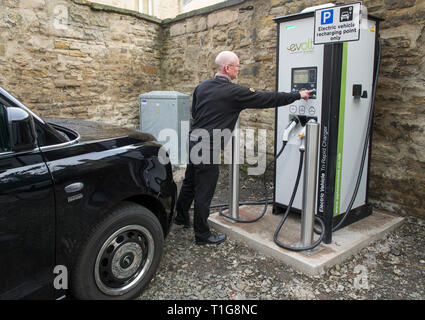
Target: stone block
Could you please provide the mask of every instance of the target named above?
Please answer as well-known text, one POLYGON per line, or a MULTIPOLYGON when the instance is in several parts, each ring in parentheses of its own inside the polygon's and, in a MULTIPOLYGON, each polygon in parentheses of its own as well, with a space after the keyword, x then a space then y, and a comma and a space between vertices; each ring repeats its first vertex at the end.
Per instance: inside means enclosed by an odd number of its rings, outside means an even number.
POLYGON ((205 17, 199 17, 201 18, 193 19, 187 21, 186 26, 186 31, 188 34, 192 33, 199 32, 207 30, 207 18, 205 17))
POLYGON ((54 83, 55 87, 58 88, 75 87, 80 87, 81 85, 81 83, 79 81, 75 80, 55 80, 54 83))
POLYGON ((218 25, 226 25, 231 23, 237 20, 238 18, 238 11, 237 11, 233 9, 229 9, 227 10, 220 11, 218 12, 214 12, 208 15, 207 22, 207 24, 208 28, 212 28, 218 25))
POLYGON ((285 5, 286 4, 290 2, 292 2, 292 0, 271 0, 271 6, 272 8, 285 5))
POLYGON ((415 48, 420 47, 416 44, 418 40, 422 34, 422 25, 416 25, 406 24, 399 26, 385 29, 380 31, 382 39, 386 40, 386 44, 392 45, 396 44, 396 46, 406 48, 408 43, 411 48, 415 48), (401 43, 402 40, 405 43, 401 43))
POLYGON ((401 1, 397 0, 384 0, 386 8, 389 10, 392 10, 406 8, 412 7, 415 3, 416 0, 405 0, 401 1))
POLYGON ((108 27, 109 23, 107 19, 108 15, 101 12, 97 12, 91 11, 88 7, 82 6, 71 6, 68 11, 68 17, 69 21, 73 24, 80 24, 92 26, 103 27, 108 27))
POLYGON ((0 56, 4 56, 2 57, 6 56, 6 44, 4 43, 0 43, 0 56))
POLYGON ((154 66, 148 65, 142 65, 141 68, 142 72, 148 74, 154 74, 158 73, 158 68, 154 66))
POLYGON ((55 39, 54 46, 57 49, 70 49, 69 43, 64 41, 56 40, 55 39))
POLYGON ((69 53, 70 56, 77 57, 87 57, 88 55, 87 53, 83 52, 82 52, 79 50, 70 50, 69 53))
POLYGON ((173 24, 170 28, 170 36, 172 37, 182 35, 186 33, 186 24, 185 22, 183 23, 179 23, 173 24))
POLYGON ((261 17, 260 23, 261 21, 261 27, 264 28, 271 26, 275 26, 276 24, 274 20, 273 21, 274 16, 266 16, 262 18, 261 17))
POLYGON ((22 17, 22 15, 15 11, 11 11, 1 12, 0 10, 0 27, 3 28, 18 28, 22 27, 24 21, 22 17))
POLYGON ((288 14, 288 9, 289 8, 280 6, 271 9, 270 14, 273 17, 277 17, 284 16, 288 14))
POLYGON ((44 0, 21 0, 19 4, 19 7, 23 9, 35 9, 40 10, 44 9, 46 5, 46 1, 44 0))

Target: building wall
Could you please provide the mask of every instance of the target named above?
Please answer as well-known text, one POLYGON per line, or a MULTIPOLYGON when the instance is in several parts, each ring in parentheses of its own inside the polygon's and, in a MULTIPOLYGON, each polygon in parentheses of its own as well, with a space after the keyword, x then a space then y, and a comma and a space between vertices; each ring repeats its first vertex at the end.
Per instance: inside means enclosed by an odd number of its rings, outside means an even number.
POLYGON ((172 18, 177 16, 179 14, 202 8, 226 1, 227 0, 141 0, 143 1, 135 0, 90 0, 93 2, 113 6, 120 8, 141 12, 146 14, 150 14, 147 9, 149 1, 152 1, 152 15, 162 19, 172 18))
POLYGON ((153 15, 161 19, 173 18, 179 14, 181 13, 181 5, 180 0, 153 0, 153 15))
POLYGON ((209 6, 222 2, 227 1, 225 0, 180 0, 183 1, 183 8, 182 12, 188 12, 194 10, 195 10, 209 6))
POLYGON ((181 11, 182 6, 181 1, 183 0, 141 0, 143 1, 135 0, 91 0, 91 2, 98 3, 102 4, 135 11, 147 14, 163 19, 172 18, 178 15, 181 11), (149 12, 149 2, 151 2, 152 12, 149 12))
POLYGON ((161 28, 159 24, 129 15, 92 9, 86 2, 79 0, 22 0, 18 1, 0 0, 1 11, 0 16, 0 85, 17 97, 35 111, 46 117, 59 117, 98 120, 134 127, 138 122, 138 94, 160 89, 161 85, 159 74, 161 52, 159 41, 161 28))
POLYGON ((92 0, 92 2, 108 5, 116 7, 130 10, 139 11, 139 0, 92 0))

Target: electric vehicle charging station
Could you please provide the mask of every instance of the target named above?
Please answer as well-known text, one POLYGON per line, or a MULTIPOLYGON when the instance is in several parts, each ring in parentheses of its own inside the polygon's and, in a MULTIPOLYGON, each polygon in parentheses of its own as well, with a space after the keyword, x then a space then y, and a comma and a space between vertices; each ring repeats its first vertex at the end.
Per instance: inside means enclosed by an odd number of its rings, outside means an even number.
MULTIPOLYGON (((283 144, 282 137, 285 130, 295 117, 299 122, 290 135, 283 153, 276 161, 275 169, 274 212, 278 214, 288 207, 296 178, 301 140, 299 136, 306 122, 312 119, 320 124, 320 132, 317 162, 316 214, 323 220, 325 227, 323 243, 331 243, 333 226, 339 222, 346 212, 353 194, 357 193, 348 217, 342 226, 352 223, 371 214, 372 209, 368 202, 368 178, 371 134, 369 117, 373 109, 373 89, 378 60, 377 48, 378 42, 379 18, 357 12, 360 26, 356 37, 355 30, 356 9, 360 11, 361 3, 351 5, 335 6, 331 4, 314 11, 307 10, 298 14, 275 18, 278 25, 277 66, 277 90, 286 92, 307 89, 317 90, 307 102, 303 100, 297 101, 287 107, 277 108, 275 120, 275 150, 280 150, 283 144), (361 165, 363 169, 357 188, 356 183, 361 165), (362 162, 365 142, 369 145, 362 162), (343 43, 344 38, 349 39, 343 43)), ((300 212, 302 208, 302 192, 297 192, 291 207, 291 211, 300 212)), ((302 179, 298 190, 303 190, 302 179)))
MULTIPOLYGON (((265 208, 260 216, 255 204, 239 202, 239 192, 231 193, 228 215, 221 211, 210 216, 209 221, 217 230, 227 233, 231 237, 265 254, 278 259, 300 271, 312 275, 317 275, 334 265, 341 262, 373 241, 383 237, 403 223, 404 218, 390 215, 377 209, 373 214, 367 198, 371 129, 380 57, 380 45, 378 37, 379 18, 365 14, 365 7, 360 20, 360 3, 337 6, 330 4, 309 8, 298 14, 275 18, 278 32, 277 59, 277 90, 287 92, 291 90, 316 89, 315 95, 307 102, 300 100, 288 106, 277 108, 275 120, 275 161, 273 207, 267 209, 268 197, 264 200, 265 208), (313 239, 314 222, 319 221, 321 226, 319 239, 313 239), (345 25, 347 32, 339 34, 331 32, 339 29, 338 22, 345 25), (353 31, 352 22, 357 14, 359 27, 356 35, 353 31), (288 245, 279 242, 279 232, 286 220, 286 230, 280 234, 280 239, 288 245), (322 19, 322 12, 325 25, 315 24, 315 20, 322 19), (301 224, 298 214, 287 216, 291 210, 301 214, 301 224), (336 21, 337 25, 329 24, 331 19, 336 21), (282 218, 276 214, 285 211, 282 218)), ((237 166, 232 165, 231 190, 237 190, 239 183, 237 166)), ((234 150, 234 159, 238 154, 238 150, 234 150)))

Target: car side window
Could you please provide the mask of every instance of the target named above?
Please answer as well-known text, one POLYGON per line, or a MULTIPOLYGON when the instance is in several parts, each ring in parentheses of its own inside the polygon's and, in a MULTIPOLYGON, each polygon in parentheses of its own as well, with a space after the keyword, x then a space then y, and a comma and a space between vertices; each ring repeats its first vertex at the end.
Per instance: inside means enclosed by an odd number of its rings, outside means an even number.
POLYGON ((64 135, 60 134, 59 132, 52 128, 46 125, 41 124, 38 120, 35 120, 35 126, 37 134, 38 143, 40 147, 49 146, 62 143, 69 141, 69 138, 64 135))
POLYGON ((4 106, 0 104, 0 152, 3 152, 10 151, 10 142, 8 130, 6 115, 6 110, 4 106))

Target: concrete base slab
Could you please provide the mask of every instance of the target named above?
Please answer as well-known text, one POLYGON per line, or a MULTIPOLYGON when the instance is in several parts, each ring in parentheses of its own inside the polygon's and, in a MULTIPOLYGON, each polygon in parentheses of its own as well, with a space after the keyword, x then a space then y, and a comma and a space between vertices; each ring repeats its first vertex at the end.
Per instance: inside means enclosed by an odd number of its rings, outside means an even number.
MULTIPOLYGON (((370 243, 384 237, 403 223, 404 219, 375 209, 371 215, 357 222, 343 228, 333 233, 333 239, 331 244, 320 244, 315 252, 296 252, 284 249, 278 246, 273 239, 275 231, 283 216, 272 214, 272 209, 270 205, 263 218, 254 223, 237 223, 216 213, 210 215, 209 224, 217 230, 226 234, 232 239, 242 242, 266 255, 273 257, 301 272, 311 275, 317 275, 337 264, 354 255, 370 243)), ((291 246, 300 241, 300 215, 290 214, 278 235, 278 242, 291 246)), ((240 206, 239 211, 240 219, 247 220, 253 219, 259 216, 263 210, 263 206, 240 206)), ((318 235, 314 236, 314 241, 318 239, 318 235)), ((222 213, 227 214, 227 210, 222 213)))

